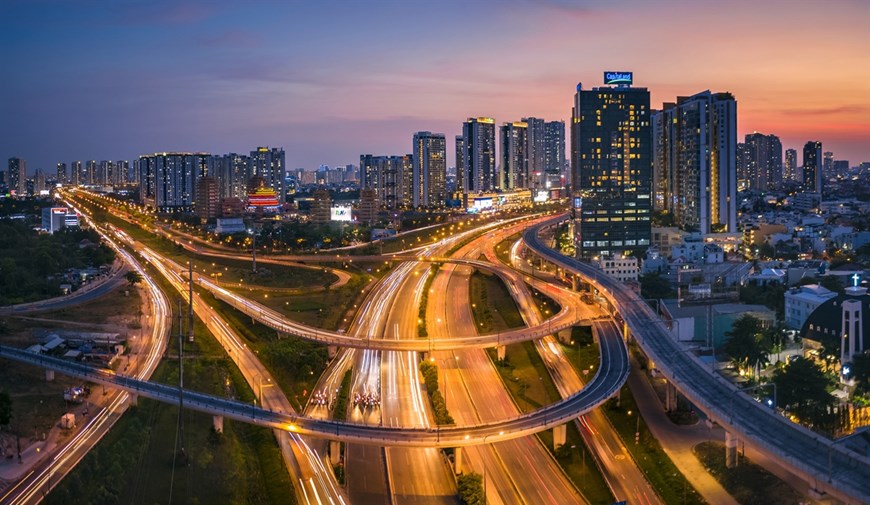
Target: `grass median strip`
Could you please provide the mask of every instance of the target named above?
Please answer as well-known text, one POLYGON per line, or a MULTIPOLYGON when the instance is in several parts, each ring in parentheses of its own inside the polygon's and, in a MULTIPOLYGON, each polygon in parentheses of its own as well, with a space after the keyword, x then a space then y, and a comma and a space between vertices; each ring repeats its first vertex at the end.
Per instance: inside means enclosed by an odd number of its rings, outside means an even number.
POLYGON ((454 420, 447 409, 445 401, 439 389, 438 372, 438 366, 427 361, 422 361, 419 365, 419 369, 423 378, 433 411, 437 425, 449 425, 454 424, 454 420))

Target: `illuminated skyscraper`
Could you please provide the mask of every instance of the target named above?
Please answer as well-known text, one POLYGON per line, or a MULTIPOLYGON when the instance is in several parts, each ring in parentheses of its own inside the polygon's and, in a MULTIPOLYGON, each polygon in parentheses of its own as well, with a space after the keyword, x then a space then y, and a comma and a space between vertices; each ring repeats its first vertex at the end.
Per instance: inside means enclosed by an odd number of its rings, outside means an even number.
POLYGON ((798 180, 797 173, 797 151, 794 149, 785 149, 784 163, 783 180, 794 181, 798 180))
POLYGON ((778 187, 782 180, 782 145, 780 139, 775 135, 769 135, 756 132, 746 135, 745 142, 747 152, 749 189, 757 191, 766 191, 778 187))
MULTIPOLYGON (((455 137, 455 166, 456 174, 455 194, 454 198, 462 200, 466 200, 463 196, 467 194, 467 180, 466 182, 467 172, 466 160, 467 152, 465 138, 462 134, 455 137)), ((463 206, 468 202, 463 201, 463 206)))
MULTIPOLYGON (((524 185, 515 187, 526 187, 531 188, 542 187, 544 178, 547 135, 547 122, 543 119, 531 117, 522 118, 521 122, 527 124, 526 131, 526 141, 525 152, 527 160, 525 171, 527 181, 524 185)), ((504 156, 502 152, 502 170, 505 171, 504 156)), ((502 141, 502 148, 505 146, 502 141)))
POLYGON ((826 179, 835 177, 834 168, 833 170, 834 162, 834 153, 829 151, 823 153, 823 179, 826 179))
POLYGON ((70 166, 70 181, 73 185, 77 186, 81 184, 82 176, 82 165, 81 161, 73 161, 70 166))
POLYGON ((422 131, 414 134, 413 138, 412 203, 414 207, 441 207, 445 205, 446 201, 446 139, 444 134, 422 131))
POLYGON ((56 182, 59 184, 67 184, 68 182, 67 171, 67 167, 66 163, 58 162, 56 166, 56 182))
POLYGON ((468 118, 463 125, 464 159, 464 174, 461 179, 465 182, 464 188, 465 194, 492 191, 498 187, 498 176, 496 166, 496 158, 495 123, 494 119, 486 117, 468 118))
POLYGON ((517 188, 529 188, 531 183, 530 162, 527 149, 535 145, 535 150, 539 151, 541 163, 543 159, 543 120, 533 120, 539 123, 538 133, 541 141, 533 140, 528 138, 529 131, 527 122, 519 122, 505 123, 500 127, 501 155, 501 175, 498 182, 498 187, 503 190, 511 190, 517 188))
POLYGON ((19 196, 25 196, 27 192, 26 171, 26 160, 14 157, 8 159, 8 173, 7 184, 10 192, 14 191, 19 196))
POLYGON ((651 176, 650 95, 647 89, 622 85, 615 87, 601 87, 585 90, 578 83, 572 111, 571 138, 572 179, 574 191, 573 206, 575 214, 575 227, 578 255, 584 259, 628 251, 644 252, 650 244, 651 176))
POLYGON ((84 176, 82 182, 83 185, 92 185, 97 184, 97 164, 95 160, 90 160, 86 162, 84 176))
POLYGON ((737 135, 737 104, 731 93, 713 93, 706 91, 689 97, 679 97, 676 104, 668 103, 652 117, 654 167, 653 172, 654 208, 670 212, 682 229, 701 232, 705 234, 719 232, 736 232, 737 182, 736 157, 737 135))
POLYGON ((822 143, 819 141, 810 141, 805 144, 803 151, 803 187, 806 192, 822 194, 822 143))
POLYGON ((565 125, 564 121, 551 121, 545 123, 544 147, 543 162, 543 171, 546 178, 545 187, 549 182, 549 186, 557 186, 561 175, 565 165, 565 125))
POLYGON ((285 156, 285 151, 281 148, 258 147, 256 151, 251 151, 249 160, 250 166, 248 172, 251 177, 259 176, 264 178, 267 186, 271 187, 275 191, 278 196, 280 204, 284 202, 286 197, 284 187, 286 167, 285 156))

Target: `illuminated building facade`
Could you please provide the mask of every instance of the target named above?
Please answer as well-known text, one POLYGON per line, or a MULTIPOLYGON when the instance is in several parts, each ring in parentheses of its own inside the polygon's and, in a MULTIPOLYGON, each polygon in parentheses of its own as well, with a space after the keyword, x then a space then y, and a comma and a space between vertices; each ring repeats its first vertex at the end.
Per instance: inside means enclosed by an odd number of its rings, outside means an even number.
MULTIPOLYGON (((463 189, 466 194, 492 191, 498 187, 498 176, 496 165, 495 120, 487 117, 468 118, 463 124, 464 162, 462 166, 463 174, 461 178, 463 182, 463 189)), ((459 171, 459 164, 456 169, 459 171)))
POLYGON ((736 150, 737 143, 736 102, 730 93, 713 93, 705 91, 689 97, 679 97, 676 103, 665 103, 663 109, 652 115, 653 153, 653 209, 671 212, 680 228, 690 231, 699 231, 704 234, 737 231, 737 183, 736 150))
POLYGON ((266 181, 266 185, 272 188, 278 196, 280 202, 283 203, 285 196, 285 187, 284 189, 286 166, 285 151, 281 148, 258 147, 257 150, 250 152, 248 175, 252 177, 257 176, 263 177, 266 181))
POLYGON ((784 164, 783 179, 789 181, 794 181, 798 180, 797 173, 797 151, 794 149, 785 149, 784 164))
MULTIPOLYGON (((532 143, 528 142, 528 124, 524 122, 507 122, 500 127, 501 155, 501 173, 498 186, 500 190, 511 190, 517 188, 529 188, 529 167, 528 148, 532 143)), ((540 133, 543 134, 543 121, 539 120, 541 124, 540 133)))
POLYGON ((822 194, 822 143, 819 141, 810 141, 805 144, 803 151, 803 187, 806 192, 822 194))
POLYGON ((414 134, 413 141, 411 191, 412 189, 412 206, 417 207, 443 207, 446 202, 446 139, 444 134, 422 131, 414 134))
POLYGON ((650 93, 647 89, 628 86, 602 87, 585 90, 578 83, 572 111, 571 137, 573 197, 572 202, 575 218, 576 248, 580 257, 586 259, 631 251, 643 253, 650 245, 651 177, 650 93))
POLYGON ((408 207, 412 202, 412 174, 413 156, 409 154, 401 156, 374 156, 370 154, 360 155, 360 185, 362 189, 371 189, 375 190, 378 202, 388 209, 394 209, 408 207))
POLYGON ((177 211, 192 212, 195 198, 196 182, 199 177, 209 175, 209 168, 212 164, 212 156, 207 153, 191 153, 169 152, 140 156, 139 161, 140 183, 140 199, 142 203, 161 212, 170 212, 177 211))
POLYGON ((782 161, 783 153, 781 141, 776 135, 768 135, 755 132, 745 136, 748 189, 758 191, 767 191, 778 187, 782 182, 782 161))

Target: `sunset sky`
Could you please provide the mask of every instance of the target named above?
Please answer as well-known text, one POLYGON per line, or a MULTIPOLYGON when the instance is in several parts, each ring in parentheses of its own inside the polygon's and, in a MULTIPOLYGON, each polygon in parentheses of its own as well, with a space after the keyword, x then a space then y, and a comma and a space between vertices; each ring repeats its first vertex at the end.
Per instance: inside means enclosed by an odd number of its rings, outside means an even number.
POLYGON ((651 89, 653 106, 707 89, 732 92, 738 100, 739 136, 755 130, 781 136, 784 147, 800 148, 806 140, 822 140, 824 149, 853 164, 870 159, 870 0, 800 1, 604 1, 532 0, 268 2, 180 1, 55 2, 4 0, 0 3, 0 159, 16 156, 27 159, 29 171, 79 159, 131 159, 140 154, 166 150, 247 152, 260 145, 285 147, 288 168, 358 163, 360 153, 399 154, 410 152, 413 131, 428 130, 447 134, 449 165, 453 164, 452 141, 467 116, 492 116, 500 123, 527 116, 568 120, 576 84, 601 85, 603 70, 631 70, 636 84, 651 89))

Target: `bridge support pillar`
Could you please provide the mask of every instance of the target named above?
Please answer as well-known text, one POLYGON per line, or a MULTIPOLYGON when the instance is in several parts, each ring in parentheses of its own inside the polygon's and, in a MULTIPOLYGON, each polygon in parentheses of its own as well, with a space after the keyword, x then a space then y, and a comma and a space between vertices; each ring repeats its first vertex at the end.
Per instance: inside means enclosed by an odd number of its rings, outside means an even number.
POLYGON ((726 468, 734 468, 738 466, 738 437, 727 430, 726 432, 725 448, 726 454, 726 468))
POLYGON ((327 348, 328 354, 328 358, 331 359, 335 357, 336 356, 338 347, 333 345, 328 345, 327 348))
POLYGON ((505 359, 506 355, 506 346, 502 345, 497 347, 497 358, 499 361, 503 361, 505 359))
POLYGON ((631 333, 629 328, 626 322, 623 322, 623 337, 626 342, 629 342, 631 337, 631 333))
POLYGON ((55 375, 55 374, 54 370, 45 370, 45 380, 48 382, 54 381, 55 375))
POLYGON ((677 406, 677 391, 675 387, 672 382, 667 382, 665 389, 665 410, 669 412, 676 410, 677 406))
POLYGON ((454 472, 457 476, 462 473, 461 471, 463 460, 462 455, 463 457, 463 448, 457 446, 454 450, 454 472))
POLYGON ((224 420, 223 416, 219 416, 215 415, 217 416, 213 416, 213 427, 215 432, 219 434, 223 434, 223 424, 224 420))
POLYGON ((340 463, 342 454, 341 453, 341 442, 336 440, 329 440, 329 451, 330 461, 332 465, 337 465, 340 463))
POLYGON ((564 424, 553 427, 553 438, 554 450, 558 450, 561 446, 565 445, 566 441, 567 425, 564 424))
POLYGON ((572 275, 571 278, 571 287, 573 291, 577 291, 578 287, 577 279, 575 275, 572 275))
POLYGON ((129 393, 129 405, 132 406, 137 406, 138 404, 138 394, 133 393, 129 393))

